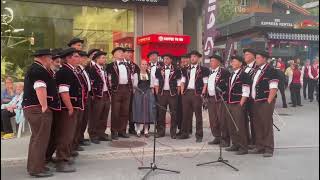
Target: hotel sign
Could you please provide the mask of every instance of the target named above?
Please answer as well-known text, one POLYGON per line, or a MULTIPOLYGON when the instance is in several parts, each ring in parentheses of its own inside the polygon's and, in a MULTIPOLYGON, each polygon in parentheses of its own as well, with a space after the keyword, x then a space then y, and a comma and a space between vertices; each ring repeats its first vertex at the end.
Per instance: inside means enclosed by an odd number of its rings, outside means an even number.
POLYGON ((260 24, 261 26, 265 26, 280 27, 294 27, 294 23, 290 22, 282 22, 281 19, 276 19, 278 18, 274 19, 273 21, 261 21, 260 24))
POLYGON ((138 4, 145 5, 149 5, 153 6, 151 5, 167 6, 168 4, 168 0, 89 0, 91 1, 95 1, 108 2, 112 3, 129 4, 138 4))

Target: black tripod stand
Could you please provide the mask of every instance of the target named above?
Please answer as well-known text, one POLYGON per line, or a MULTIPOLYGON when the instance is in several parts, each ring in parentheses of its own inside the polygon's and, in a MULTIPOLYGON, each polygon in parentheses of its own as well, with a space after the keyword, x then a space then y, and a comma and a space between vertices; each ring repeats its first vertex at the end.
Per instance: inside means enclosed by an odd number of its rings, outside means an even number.
MULTIPOLYGON (((172 172, 178 174, 180 173, 180 171, 170 170, 168 169, 158 168, 156 164, 156 136, 157 132, 156 128, 157 124, 157 120, 155 120, 154 128, 153 141, 153 160, 149 167, 138 167, 139 170, 149 169, 149 170, 142 179, 143 180, 145 180, 150 173, 157 170, 169 172, 172 172)), ((160 108, 161 109, 165 111, 167 111, 167 109, 163 107, 159 104, 156 101, 155 106, 160 108)), ((144 90, 143 92, 140 88, 135 88, 139 91, 143 94, 144 94, 144 90)), ((171 114, 174 112, 168 112, 171 114)))
MULTIPOLYGON (((223 159, 222 154, 222 140, 220 140, 219 149, 219 156, 218 160, 204 163, 197 164, 197 166, 201 166, 211 164, 218 163, 222 163, 232 168, 236 171, 238 171, 240 170, 236 168, 230 164, 228 160, 223 159)), ((219 96, 221 99, 225 107, 228 112, 229 116, 230 116, 233 123, 235 127, 237 132, 239 131, 239 129, 236 124, 231 113, 230 112, 221 94, 222 90, 221 89, 217 87, 216 90, 217 92, 221 92, 219 94, 219 96)), ((222 131, 221 133, 221 138, 222 136, 222 131)))

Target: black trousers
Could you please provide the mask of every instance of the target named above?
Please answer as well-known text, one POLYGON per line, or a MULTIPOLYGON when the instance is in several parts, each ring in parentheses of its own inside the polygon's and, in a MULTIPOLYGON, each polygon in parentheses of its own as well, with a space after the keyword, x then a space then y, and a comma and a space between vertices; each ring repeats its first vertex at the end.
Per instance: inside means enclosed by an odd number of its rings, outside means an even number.
POLYGON ((183 116, 182 107, 182 96, 180 95, 178 96, 177 107, 176 119, 177 121, 177 127, 180 131, 181 129, 182 121, 183 117, 181 116, 183 116))
POLYGON ((133 124, 136 124, 132 121, 133 117, 132 119, 133 116, 132 107, 133 98, 133 94, 131 94, 130 98, 129 113, 129 132, 134 132, 135 130, 135 125, 133 124))
POLYGON ((285 84, 286 83, 283 83, 279 84, 279 89, 282 99, 283 106, 286 106, 287 105, 285 93, 285 87, 286 89, 285 84))
POLYGON ((301 95, 300 91, 301 89, 301 85, 299 84, 291 83, 290 87, 290 91, 291 93, 293 106, 300 105, 301 105, 301 95))
POLYGON ((314 98, 314 93, 317 87, 317 80, 311 79, 309 80, 308 89, 308 95, 310 100, 313 100, 314 98))
POLYGON ((307 96, 307 89, 308 87, 308 91, 310 87, 309 88, 309 83, 310 79, 306 77, 304 77, 303 80, 303 95, 306 100, 307 96))
POLYGON ((15 113, 13 112, 11 112, 5 109, 4 109, 2 110, 1 111, 1 128, 2 126, 1 130, 5 133, 13 133, 12 127, 11 123, 10 118, 15 116, 15 113))

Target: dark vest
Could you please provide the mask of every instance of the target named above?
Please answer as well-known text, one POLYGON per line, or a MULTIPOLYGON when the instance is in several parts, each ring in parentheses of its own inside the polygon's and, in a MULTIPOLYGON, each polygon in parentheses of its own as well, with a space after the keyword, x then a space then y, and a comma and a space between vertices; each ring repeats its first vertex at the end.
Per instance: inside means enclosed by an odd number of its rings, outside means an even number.
MULTIPOLYGON (((222 95, 224 99, 224 101, 227 101, 228 93, 227 93, 229 77, 230 77, 230 72, 224 68, 220 67, 218 72, 216 76, 215 82, 215 86, 220 88, 222 91, 222 95)), ((217 94, 220 92, 216 91, 216 100, 221 100, 220 95, 217 94)))
MULTIPOLYGON (((58 86, 58 87, 63 86, 68 86, 69 88, 69 93, 71 102, 74 108, 76 108, 82 110, 84 109, 84 87, 83 87, 80 79, 76 71, 76 69, 73 70, 71 66, 67 64, 63 64, 63 65, 60 70, 56 73, 56 78, 58 86)), ((66 107, 62 100, 62 109, 66 109, 66 107)))
MULTIPOLYGON (((257 66, 255 62, 253 66, 248 73, 250 77, 251 79, 253 75, 254 75, 255 71, 257 68, 257 66)), ((246 65, 244 68, 244 71, 247 67, 246 65)))
POLYGON ((89 73, 87 72, 88 77, 89 75, 89 82, 88 82, 86 77, 85 76, 84 71, 87 71, 84 69, 82 70, 79 65, 76 69, 78 74, 78 76, 83 88, 85 89, 83 89, 85 100, 89 97, 89 93, 88 89, 89 91, 88 83, 90 83, 92 87, 92 85, 91 82, 89 73))
POLYGON ((233 74, 230 75, 228 85, 228 103, 231 104, 235 104, 240 103, 242 96, 243 92, 242 90, 243 86, 246 86, 250 88, 251 83, 250 78, 250 77, 246 72, 245 74, 244 69, 240 69, 240 70, 237 74, 236 78, 235 78, 233 83, 231 84, 233 74))
POLYGON ((61 102, 58 94, 57 85, 55 80, 53 71, 49 70, 46 69, 42 64, 38 62, 34 62, 30 67, 26 73, 24 81, 24 91, 22 105, 23 108, 26 108, 34 106, 39 106, 40 104, 37 97, 36 92, 33 86, 35 82, 40 81, 38 82, 43 82, 46 84, 47 94, 47 103, 48 107, 54 110, 61 110, 61 102))
MULTIPOLYGON (((177 80, 181 79, 181 71, 180 71, 176 68, 174 68, 171 64, 170 68, 169 83, 170 88, 170 92, 171 96, 173 96, 177 95, 177 80)), ((165 82, 165 66, 163 66, 159 69, 157 69, 155 75, 156 77, 159 81, 159 90, 160 94, 163 94, 163 89, 165 82)))
MULTIPOLYGON (((256 96, 255 101, 267 101, 270 92, 269 85, 272 82, 279 82, 279 78, 276 71, 273 67, 268 64, 266 64, 260 75, 255 88, 256 90, 256 96)), ((257 73, 258 69, 256 69, 255 74, 257 73)), ((254 79, 254 76, 253 77, 254 79)))
MULTIPOLYGON (((111 88, 113 93, 117 92, 119 84, 119 71, 117 63, 117 61, 116 61, 107 65, 106 70, 109 76, 111 76, 111 88)), ((132 87, 131 71, 130 67, 129 67, 126 62, 125 66, 127 71, 128 81, 129 91, 132 92, 133 86, 132 87)))
MULTIPOLYGON (((92 84, 92 95, 99 98, 103 97, 103 82, 104 84, 102 77, 103 79, 102 73, 103 73, 97 65, 96 64, 89 67, 87 67, 92 84)), ((108 77, 106 72, 105 74, 105 78, 108 90, 108 96, 110 96, 110 87, 108 77)))
MULTIPOLYGON (((203 80, 204 77, 208 77, 210 73, 210 70, 208 68, 198 65, 196 70, 195 79, 195 93, 196 95, 200 95, 202 94, 202 90, 204 85, 203 80)), ((186 80, 184 84, 185 84, 184 92, 185 90, 186 92, 189 83, 190 77, 191 67, 193 66, 188 66, 190 67, 184 68, 182 69, 182 73, 186 80)))

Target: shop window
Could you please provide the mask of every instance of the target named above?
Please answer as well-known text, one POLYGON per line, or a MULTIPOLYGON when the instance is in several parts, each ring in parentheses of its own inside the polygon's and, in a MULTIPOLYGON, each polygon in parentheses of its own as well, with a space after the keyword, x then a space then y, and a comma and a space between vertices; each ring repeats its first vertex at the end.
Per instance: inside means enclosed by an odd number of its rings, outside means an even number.
POLYGON ((241 0, 240 2, 240 6, 249 6, 250 1, 249 3, 250 0, 241 0))
POLYGON ((1 7, 1 14, 10 13, 5 11, 3 7, 7 7, 11 9, 13 13, 13 20, 5 26, 2 22, 1 29, 1 62, 5 61, 8 65, 5 67, 1 66, 1 74, 6 73, 6 75, 11 75, 20 80, 23 78, 23 73, 33 61, 31 55, 35 49, 42 48, 65 48, 69 40, 73 37, 79 37, 85 40, 85 45, 84 50, 95 48, 100 48, 107 52, 109 61, 111 61, 111 52, 114 46, 124 46, 133 47, 134 41, 134 12, 130 9, 117 9, 106 7, 97 7, 73 5, 67 5, 44 3, 40 3, 12 0, 8 0, 1 7), (16 75, 17 71, 22 73, 16 75))
POLYGON ((258 0, 259 6, 262 7, 269 7, 270 3, 270 0, 258 0))

